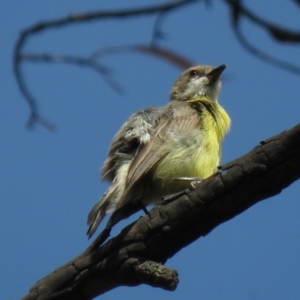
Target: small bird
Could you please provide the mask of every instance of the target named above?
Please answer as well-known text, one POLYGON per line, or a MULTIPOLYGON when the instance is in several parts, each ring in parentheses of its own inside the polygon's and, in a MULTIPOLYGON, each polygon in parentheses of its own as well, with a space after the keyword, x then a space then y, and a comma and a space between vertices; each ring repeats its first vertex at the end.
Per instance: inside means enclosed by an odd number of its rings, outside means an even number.
POLYGON ((150 204, 161 204, 164 196, 182 191, 190 187, 191 181, 198 179, 204 179, 215 173, 220 162, 221 143, 225 135, 229 130, 231 121, 226 111, 218 102, 218 98, 221 88, 220 75, 227 66, 223 64, 218 67, 203 65, 197 65, 184 71, 175 82, 170 93, 170 100, 165 106, 148 108, 136 112, 124 123, 113 139, 107 157, 102 168, 102 179, 111 181, 111 185, 89 213, 87 222, 89 227, 87 233, 89 237, 93 235, 101 221, 108 212, 113 212, 106 226, 110 230, 116 223, 150 204))

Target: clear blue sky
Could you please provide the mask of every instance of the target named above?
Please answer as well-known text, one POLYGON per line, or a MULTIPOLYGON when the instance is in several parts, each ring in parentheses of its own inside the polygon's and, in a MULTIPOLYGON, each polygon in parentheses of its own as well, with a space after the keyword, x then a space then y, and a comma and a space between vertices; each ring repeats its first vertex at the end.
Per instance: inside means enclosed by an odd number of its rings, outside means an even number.
MULTIPOLYGON (((96 8, 109 9, 153 3, 155 1, 94 1, 86 2, 74 0, 54 1, 21 1, 11 0, 0 3, 1 84, 0 137, 1 181, 0 196, 0 232, 1 246, 0 299, 15 300, 25 294, 36 281, 84 250, 89 244, 85 236, 87 213, 107 187, 107 183, 100 183, 98 170, 104 160, 112 136, 128 116, 139 108, 166 103, 171 85, 181 71, 165 62, 136 54, 126 54, 106 57, 103 62, 113 69, 115 77, 125 89, 125 96, 120 96, 110 89, 99 75, 88 69, 69 66, 25 63, 24 70, 28 83, 38 100, 41 113, 59 127, 56 133, 51 133, 39 126, 30 131, 25 128, 29 110, 17 87, 12 71, 12 55, 14 44, 21 30, 39 21, 60 17, 72 12, 88 11, 96 8)), ((300 299, 300 223, 299 182, 296 182, 280 195, 262 202, 217 228, 206 237, 194 242, 168 261, 167 265, 179 270, 180 282, 175 293, 144 286, 132 288, 122 287, 103 295, 100 299, 190 299, 199 298, 208 300, 231 299, 300 299)), ((232 117, 232 129, 224 144, 222 161, 227 162, 249 151, 262 140, 289 128, 300 122, 299 77, 264 63, 244 51, 236 40, 231 29, 228 11, 222 1, 214 1, 209 9, 204 4, 193 5, 169 15, 163 23, 167 38, 160 45, 173 49, 198 63, 217 65, 227 63, 220 101, 232 117)), ((141 17, 135 19, 98 22, 50 30, 32 37, 26 46, 27 51, 87 55, 104 46, 149 42, 154 17, 141 17)), ((292 1, 244 1, 262 16, 295 29, 300 27, 299 10, 292 1)), ((299 47, 278 45, 256 27, 244 21, 243 26, 252 41, 271 53, 295 63, 299 63, 299 47)), ((135 218, 131 218, 121 223, 114 231, 116 235, 120 228, 135 218)))

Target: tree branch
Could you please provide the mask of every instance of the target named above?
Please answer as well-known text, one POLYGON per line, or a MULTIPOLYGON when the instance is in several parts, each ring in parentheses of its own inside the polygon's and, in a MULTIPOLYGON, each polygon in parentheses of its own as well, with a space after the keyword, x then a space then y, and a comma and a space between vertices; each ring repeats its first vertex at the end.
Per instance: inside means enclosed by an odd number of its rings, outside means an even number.
POLYGON ((247 154, 221 167, 220 172, 203 181, 193 190, 186 191, 186 194, 173 201, 153 208, 150 212, 150 216, 145 216, 123 229, 119 235, 111 239, 100 247, 95 249, 92 245, 80 255, 39 281, 22 300, 86 300, 91 299, 109 290, 122 285, 135 286, 143 283, 171 290, 175 289, 178 281, 177 272, 162 265, 171 257, 183 248, 197 239, 206 235, 219 225, 241 213, 253 205, 262 200, 278 194, 285 188, 295 181, 300 178, 300 123, 293 128, 264 141, 247 154))
POLYGON ((95 71, 102 76, 107 83, 112 89, 121 94, 123 91, 122 86, 113 79, 107 67, 97 61, 93 55, 86 57, 82 56, 66 55, 61 54, 35 53, 25 53, 20 56, 21 61, 41 62, 52 63, 62 63, 88 67, 95 71))
POLYGON ((293 31, 276 25, 266 21, 259 17, 244 6, 240 0, 223 0, 230 7, 231 11, 231 18, 233 30, 236 35, 237 39, 240 43, 243 48, 250 53, 263 61, 287 71, 291 72, 299 76, 300 74, 300 67, 281 59, 275 57, 261 50, 253 45, 249 42, 247 40, 242 32, 241 27, 240 29, 241 18, 244 17, 252 22, 257 25, 264 30, 276 40, 280 42, 287 42, 300 43, 300 32, 293 31))
POLYGON ((243 5, 241 0, 223 0, 230 5, 235 12, 235 19, 239 18, 243 16, 249 20, 265 30, 275 39, 281 42, 287 42, 300 43, 300 32, 286 28, 281 27, 265 20, 261 18, 257 15, 252 12, 243 5))
POLYGON ((170 63, 180 68, 181 69, 185 69, 190 67, 195 63, 183 56, 175 52, 170 49, 157 46, 153 45, 141 44, 136 44, 134 45, 130 45, 106 47, 100 49, 94 52, 90 57, 92 59, 103 57, 105 55, 107 55, 130 52, 137 52, 154 56, 170 63))

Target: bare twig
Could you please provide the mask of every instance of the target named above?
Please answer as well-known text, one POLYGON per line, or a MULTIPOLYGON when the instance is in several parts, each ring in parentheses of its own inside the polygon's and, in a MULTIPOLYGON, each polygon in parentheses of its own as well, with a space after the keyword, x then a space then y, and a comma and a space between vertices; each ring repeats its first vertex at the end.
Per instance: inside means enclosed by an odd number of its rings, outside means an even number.
POLYGON ((103 77, 103 78, 112 89, 121 94, 124 91, 120 84, 113 79, 109 70, 107 67, 101 64, 91 56, 87 57, 57 54, 50 54, 46 53, 38 54, 30 53, 26 53, 19 56, 23 61, 40 62, 63 63, 81 66, 85 66, 90 68, 94 70, 103 77))
POLYGON ((295 4, 299 6, 300 6, 300 0, 294 0, 295 4))
POLYGON ((230 5, 233 11, 234 9, 235 13, 235 18, 237 21, 237 17, 244 16, 249 20, 264 29, 275 39, 281 42, 290 42, 299 43, 300 41, 300 32, 298 31, 292 30, 278 26, 259 17, 248 9, 243 5, 242 5, 240 0, 224 0, 225 2, 226 3, 230 5))
POLYGON ((238 27, 234 28, 234 31, 238 40, 243 47, 249 52, 257 57, 263 61, 280 68, 293 73, 299 76, 300 76, 300 67, 295 66, 295 65, 275 57, 263 51, 262 51, 248 42, 238 27))
POLYGON ((98 50, 91 55, 91 57, 95 57, 99 58, 105 55, 117 54, 121 53, 130 52, 139 52, 145 54, 150 54, 159 57, 165 61, 169 61, 171 64, 176 66, 182 69, 188 68, 194 64, 194 62, 179 54, 169 49, 161 47, 144 44, 140 44, 138 45, 119 46, 111 47, 106 47, 98 50))
POLYGON ((152 36, 151 40, 150 45, 155 46, 153 47, 157 46, 159 40, 161 40, 165 39, 166 35, 163 31, 162 28, 162 23, 164 19, 165 13, 166 12, 162 12, 157 15, 157 16, 153 26, 152 36))
POLYGON ((95 20, 102 20, 110 18, 121 18, 138 16, 147 14, 148 15, 160 13, 162 11, 171 11, 192 3, 198 2, 200 0, 178 0, 158 5, 154 5, 149 7, 129 9, 108 11, 99 11, 83 13, 71 14, 65 17, 47 21, 40 22, 22 31, 18 39, 14 50, 13 63, 14 71, 19 88, 25 99, 28 103, 31 111, 31 114, 27 126, 32 127, 38 122, 50 130, 54 130, 54 125, 48 121, 41 117, 37 106, 37 102, 27 85, 21 69, 22 55, 22 51, 30 36, 42 31, 55 27, 61 27, 80 22, 87 22, 95 20))
POLYGON ((231 5, 231 13, 233 29, 236 36, 241 45, 249 52, 260 59, 275 66, 300 76, 300 67, 275 57, 261 50, 253 45, 247 41, 240 28, 240 22, 241 16, 245 16, 252 21, 268 31, 278 40, 283 41, 287 41, 300 42, 300 33, 298 33, 283 29, 279 27, 265 21, 261 19, 242 6, 239 0, 223 0, 227 3, 231 5))

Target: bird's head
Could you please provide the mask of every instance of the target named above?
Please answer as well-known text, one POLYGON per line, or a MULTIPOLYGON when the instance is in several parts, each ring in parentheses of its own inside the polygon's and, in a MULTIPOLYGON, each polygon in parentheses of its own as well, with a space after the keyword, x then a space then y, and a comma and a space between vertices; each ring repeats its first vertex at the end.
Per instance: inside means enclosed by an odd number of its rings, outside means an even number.
POLYGON ((218 67, 209 66, 205 65, 198 65, 191 67, 182 73, 175 82, 173 87, 170 93, 170 101, 174 100, 187 101, 194 99, 201 98, 205 98, 213 101, 217 101, 220 92, 221 86, 220 76, 226 67, 227 65, 223 64, 218 67))

